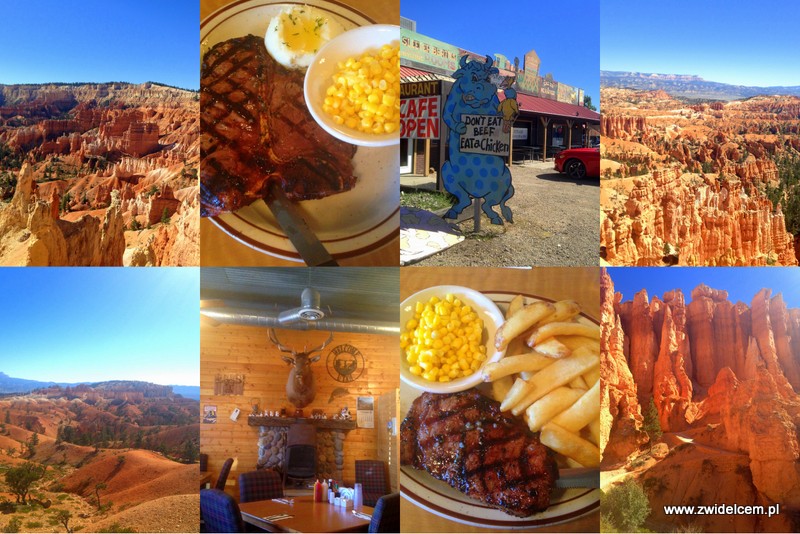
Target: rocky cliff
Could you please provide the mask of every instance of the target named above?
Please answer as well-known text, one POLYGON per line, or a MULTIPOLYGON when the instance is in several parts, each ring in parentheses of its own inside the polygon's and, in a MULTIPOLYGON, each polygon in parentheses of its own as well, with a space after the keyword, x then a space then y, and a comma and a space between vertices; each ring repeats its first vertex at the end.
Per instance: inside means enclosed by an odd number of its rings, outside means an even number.
POLYGON ((11 204, 0 209, 0 265, 17 266, 121 266, 125 247, 124 224, 119 200, 115 193, 108 208, 90 215, 86 214, 74 221, 58 219, 58 194, 47 200, 37 198, 31 165, 26 163, 21 170, 11 204))
MULTIPOLYGON (((186 236, 199 231, 199 223, 187 221, 194 199, 175 197, 178 191, 198 193, 197 170, 199 163, 199 112, 196 93, 151 83, 139 84, 65 84, 0 86, 0 197, 11 198, 16 186, 12 177, 19 172, 22 161, 28 161, 39 200, 49 201, 51 212, 69 234, 83 234, 79 247, 70 249, 73 256, 88 253, 89 243, 101 238, 90 226, 77 224, 86 215, 95 215, 110 208, 113 192, 118 198, 129 251, 125 258, 134 256, 133 249, 155 232, 161 235, 158 252, 146 265, 175 265, 171 261, 185 262, 178 265, 199 265, 199 250, 189 251, 186 236), (160 228, 175 224, 180 220, 183 228, 160 228)), ((4 253, 0 248, 0 262, 17 265, 24 264, 23 254, 8 245, 4 253)), ((39 253, 40 261, 58 262, 61 256, 57 253, 39 253)), ((89 264, 90 258, 75 259, 80 264, 89 264)), ((0 226, 0 237, 12 231, 0 226)))
POLYGON ((798 265, 793 236, 786 231, 786 222, 780 205, 774 206, 749 180, 687 174, 674 167, 654 171, 645 177, 628 179, 629 191, 616 190, 606 193, 601 212, 600 244, 603 258, 611 265, 659 266, 664 265, 756 266, 773 265, 798 265))
MULTIPOLYGON (((800 388, 800 309, 788 309, 780 294, 772 296, 770 289, 763 289, 754 296, 750 304, 729 302, 727 292, 701 285, 694 289, 688 306, 680 289, 649 300, 645 292, 637 293, 632 302, 622 302, 619 294, 615 295, 610 275, 604 271, 602 279, 603 312, 601 426, 603 460, 605 465, 618 465, 642 445, 640 406, 653 398, 663 432, 691 433, 699 450, 744 457, 757 498, 754 502, 775 502, 792 509, 800 507, 800 388)), ((716 465, 713 455, 709 465, 716 465)))
POLYGON ((798 258, 794 246, 800 214, 794 183, 782 183, 779 164, 795 166, 800 158, 800 116, 793 111, 800 108, 800 98, 787 96, 757 97, 744 101, 691 104, 659 91, 632 91, 627 89, 603 88, 601 167, 604 179, 601 183, 601 256, 612 265, 798 265, 798 258))

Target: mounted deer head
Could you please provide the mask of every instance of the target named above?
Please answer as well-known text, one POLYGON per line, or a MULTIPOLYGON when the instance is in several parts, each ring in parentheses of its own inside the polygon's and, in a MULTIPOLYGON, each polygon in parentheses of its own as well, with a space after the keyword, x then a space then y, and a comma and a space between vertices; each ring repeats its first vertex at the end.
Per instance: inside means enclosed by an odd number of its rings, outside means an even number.
POLYGON ((302 408, 313 402, 316 394, 315 382, 313 372, 310 367, 312 363, 316 362, 320 359, 320 355, 309 357, 313 353, 321 351, 333 340, 333 332, 330 332, 328 339, 319 346, 308 350, 305 346, 302 352, 298 352, 281 344, 277 338, 274 329, 269 328, 269 340, 283 352, 292 354, 292 356, 280 356, 286 363, 292 366, 286 387, 286 391, 289 402, 298 408, 302 408))

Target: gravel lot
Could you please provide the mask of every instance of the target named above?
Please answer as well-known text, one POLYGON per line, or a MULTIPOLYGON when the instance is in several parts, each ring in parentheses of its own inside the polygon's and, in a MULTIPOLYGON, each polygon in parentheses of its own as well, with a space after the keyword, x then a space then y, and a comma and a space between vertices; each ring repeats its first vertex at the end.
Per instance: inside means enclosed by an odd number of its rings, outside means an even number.
MULTIPOLYGON (((529 162, 511 167, 515 194, 508 203, 513 212, 514 224, 492 225, 487 217, 482 213, 481 231, 474 234, 472 218, 457 225, 468 238, 463 242, 414 264, 421 266, 598 266, 599 244, 599 178, 588 178, 577 181, 554 171, 552 162, 529 162)), ((471 206, 463 212, 473 213, 471 206)))

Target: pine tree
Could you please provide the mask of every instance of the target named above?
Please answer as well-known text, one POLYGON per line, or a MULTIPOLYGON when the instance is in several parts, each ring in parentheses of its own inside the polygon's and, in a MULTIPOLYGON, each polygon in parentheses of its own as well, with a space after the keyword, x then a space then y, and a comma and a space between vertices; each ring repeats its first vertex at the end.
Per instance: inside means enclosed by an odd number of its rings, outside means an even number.
POLYGON ((660 423, 658 412, 654 402, 654 399, 651 397, 649 404, 643 415, 644 420, 643 425, 643 429, 648 435, 650 439, 650 444, 651 450, 654 443, 660 439, 663 433, 660 423))

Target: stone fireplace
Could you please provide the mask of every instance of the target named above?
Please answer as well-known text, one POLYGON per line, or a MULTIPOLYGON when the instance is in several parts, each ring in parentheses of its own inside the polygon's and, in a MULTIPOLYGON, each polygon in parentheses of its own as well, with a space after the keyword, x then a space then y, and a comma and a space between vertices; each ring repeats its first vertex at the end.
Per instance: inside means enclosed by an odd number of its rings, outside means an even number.
POLYGON ((341 481, 344 465, 344 444, 347 432, 356 428, 356 421, 350 421, 326 419, 249 416, 248 425, 259 427, 258 450, 258 468, 271 468, 283 471, 285 465, 287 440, 289 429, 294 424, 308 424, 317 428, 316 444, 317 464, 317 478, 330 478, 341 481))

